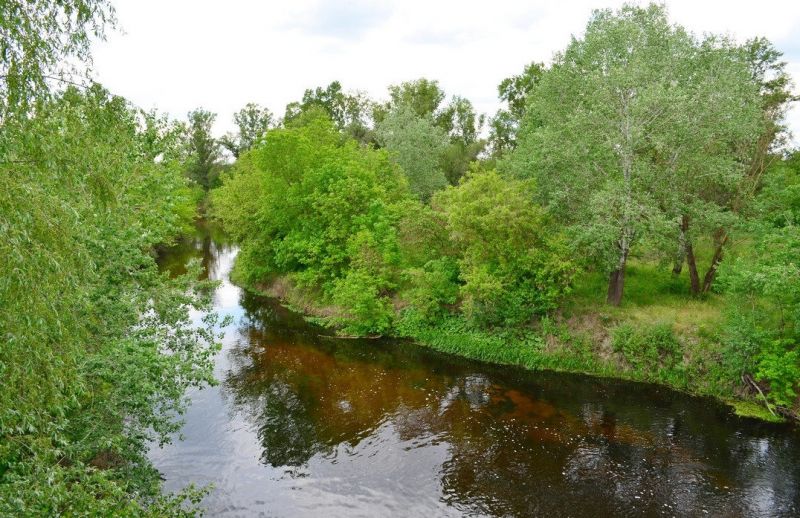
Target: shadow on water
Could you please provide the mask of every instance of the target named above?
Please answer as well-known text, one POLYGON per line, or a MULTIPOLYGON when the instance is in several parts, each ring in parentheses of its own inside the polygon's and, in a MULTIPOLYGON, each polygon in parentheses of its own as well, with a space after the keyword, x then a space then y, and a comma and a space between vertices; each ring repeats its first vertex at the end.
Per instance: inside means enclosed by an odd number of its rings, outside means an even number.
POLYGON ((794 429, 739 419, 718 403, 649 385, 480 364, 428 350, 403 341, 337 340, 270 299, 243 292, 227 279, 236 251, 214 229, 200 228, 197 237, 161 254, 161 266, 178 273, 189 258, 200 257, 210 278, 222 280, 215 296, 215 310, 235 317, 236 322, 227 329, 216 367, 220 386, 191 393, 193 404, 186 416, 185 440, 153 451, 151 457, 166 478, 167 489, 177 489, 191 482, 216 484, 206 503, 210 515, 247 516, 574 516, 794 516, 800 514, 800 434, 794 429))

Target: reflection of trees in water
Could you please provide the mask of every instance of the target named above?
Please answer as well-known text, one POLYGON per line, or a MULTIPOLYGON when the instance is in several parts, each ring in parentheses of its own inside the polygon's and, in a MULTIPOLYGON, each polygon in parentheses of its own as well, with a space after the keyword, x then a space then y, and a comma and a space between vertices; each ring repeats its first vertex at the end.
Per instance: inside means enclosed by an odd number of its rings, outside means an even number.
POLYGON ((230 351, 230 369, 224 381, 225 393, 255 427, 262 445, 262 462, 275 466, 301 467, 315 455, 332 453, 341 444, 352 450, 389 420, 400 441, 421 439, 448 443, 449 457, 440 470, 442 500, 465 512, 503 516, 564 515, 663 514, 690 515, 702 508, 725 515, 791 514, 797 510, 798 438, 789 434, 780 440, 764 428, 729 423, 704 401, 684 398, 669 392, 618 383, 541 373, 520 380, 488 367, 479 375, 468 364, 407 347, 376 342, 338 341, 318 337, 319 330, 265 299, 248 295, 241 303, 248 312, 240 330, 242 341, 230 351))

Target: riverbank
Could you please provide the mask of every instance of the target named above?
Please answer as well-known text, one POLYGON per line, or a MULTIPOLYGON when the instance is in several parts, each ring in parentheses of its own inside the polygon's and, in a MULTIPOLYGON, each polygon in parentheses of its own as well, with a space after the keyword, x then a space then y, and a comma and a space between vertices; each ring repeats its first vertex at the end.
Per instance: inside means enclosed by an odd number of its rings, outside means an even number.
MULTIPOLYGON (((482 329, 472 326, 461 317, 455 315, 432 322, 426 321, 412 310, 399 310, 389 336, 409 340, 438 351, 488 363, 519 366, 525 369, 577 373, 608 378, 657 384, 689 394, 714 398, 731 407, 738 416, 773 422, 785 422, 787 416, 765 406, 760 394, 737 373, 729 371, 723 359, 727 353, 719 335, 724 316, 722 297, 715 295, 699 300, 683 295, 682 278, 665 275, 647 264, 633 264, 628 275, 629 300, 621 307, 609 307, 596 295, 603 292, 594 285, 604 281, 597 275, 587 273, 559 311, 528 326, 523 327, 482 329)), ((238 279, 234 271, 234 279, 248 290, 280 300, 283 305, 310 320, 334 330, 339 329, 346 317, 339 307, 318 304, 321 294, 299 288, 285 276, 266 284, 250 286, 238 279)))

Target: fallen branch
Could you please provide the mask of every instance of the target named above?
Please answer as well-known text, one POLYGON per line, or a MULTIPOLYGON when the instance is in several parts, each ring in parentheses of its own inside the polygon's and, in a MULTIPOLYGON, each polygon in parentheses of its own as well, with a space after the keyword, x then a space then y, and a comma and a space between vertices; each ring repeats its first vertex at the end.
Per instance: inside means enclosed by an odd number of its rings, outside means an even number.
POLYGON ((748 383, 757 390, 763 399, 768 410, 774 417, 778 417, 771 407, 765 395, 761 389, 755 381, 749 375, 745 374, 742 377, 743 382, 748 383))

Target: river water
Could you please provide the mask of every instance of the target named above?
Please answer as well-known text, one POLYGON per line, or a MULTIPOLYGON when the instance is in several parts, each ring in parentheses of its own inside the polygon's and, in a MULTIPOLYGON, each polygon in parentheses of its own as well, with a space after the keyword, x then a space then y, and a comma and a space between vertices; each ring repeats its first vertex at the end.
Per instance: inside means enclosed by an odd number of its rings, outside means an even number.
POLYGON ((442 516, 715 516, 800 516, 800 433, 795 429, 737 418, 723 405, 649 385, 487 365, 433 352, 406 342, 336 339, 271 300, 244 292, 228 280, 237 249, 205 229, 194 239, 165 252, 160 259, 163 268, 179 273, 190 258, 200 258, 210 278, 222 281, 214 295, 214 311, 231 317, 215 367, 219 386, 191 392, 192 404, 185 417, 184 440, 151 451, 150 457, 165 478, 166 490, 177 490, 192 482, 216 487, 203 502, 209 516, 325 517, 442 516))

